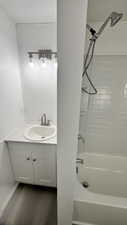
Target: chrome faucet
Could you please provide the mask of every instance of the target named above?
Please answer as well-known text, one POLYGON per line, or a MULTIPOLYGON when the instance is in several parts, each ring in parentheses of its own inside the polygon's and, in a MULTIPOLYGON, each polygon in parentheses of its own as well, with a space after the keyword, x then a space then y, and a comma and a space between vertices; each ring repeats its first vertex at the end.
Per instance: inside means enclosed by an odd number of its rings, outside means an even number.
POLYGON ((48 120, 47 120, 45 112, 41 117, 41 126, 49 126, 50 125, 50 121, 48 120))

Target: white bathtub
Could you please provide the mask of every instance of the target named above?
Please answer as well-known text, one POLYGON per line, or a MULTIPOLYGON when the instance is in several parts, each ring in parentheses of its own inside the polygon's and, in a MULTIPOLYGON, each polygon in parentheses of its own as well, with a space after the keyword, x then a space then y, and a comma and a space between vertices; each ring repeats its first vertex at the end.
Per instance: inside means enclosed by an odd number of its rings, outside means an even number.
POLYGON ((83 165, 78 164, 78 178, 81 183, 85 181, 89 182, 89 186, 86 190, 79 182, 76 178, 76 185, 74 207, 73 224, 78 225, 92 224, 103 225, 127 225, 127 157, 124 157, 107 155, 93 154, 83 153, 77 156, 85 160, 83 165))

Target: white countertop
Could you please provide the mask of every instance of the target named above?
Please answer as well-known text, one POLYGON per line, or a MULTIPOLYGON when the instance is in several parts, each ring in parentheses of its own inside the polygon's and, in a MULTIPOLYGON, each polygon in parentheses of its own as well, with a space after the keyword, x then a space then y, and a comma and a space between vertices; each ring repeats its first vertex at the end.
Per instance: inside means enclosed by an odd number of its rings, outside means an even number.
POLYGON ((43 141, 37 141, 29 140, 24 137, 24 130, 30 126, 32 125, 30 123, 30 125, 28 124, 22 128, 17 129, 11 134, 7 137, 6 137, 5 141, 18 142, 32 143, 36 143, 49 144, 57 144, 57 137, 54 137, 50 139, 43 141))

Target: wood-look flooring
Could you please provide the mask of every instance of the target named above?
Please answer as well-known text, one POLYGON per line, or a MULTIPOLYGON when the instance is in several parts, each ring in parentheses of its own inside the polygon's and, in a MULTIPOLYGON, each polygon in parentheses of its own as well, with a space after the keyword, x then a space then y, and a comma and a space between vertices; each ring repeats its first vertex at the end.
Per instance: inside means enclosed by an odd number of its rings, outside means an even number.
POLYGON ((2 217, 0 221, 0 225, 57 225, 57 196, 56 189, 39 186, 20 184, 17 189, 13 196, 4 212, 2 217))

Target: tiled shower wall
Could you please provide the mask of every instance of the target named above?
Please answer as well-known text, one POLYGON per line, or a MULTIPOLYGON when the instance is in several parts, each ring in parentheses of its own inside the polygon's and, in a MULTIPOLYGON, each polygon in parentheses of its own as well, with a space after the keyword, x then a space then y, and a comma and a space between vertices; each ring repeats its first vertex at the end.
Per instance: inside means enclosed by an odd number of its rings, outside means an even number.
POLYGON ((109 153, 119 155, 127 155, 127 55, 101 55, 99 56, 95 56, 94 61, 92 68, 92 79, 98 91, 98 94, 94 96, 90 96, 88 97, 85 93, 82 97, 81 105, 80 128, 80 133, 84 134, 85 139, 85 143, 84 147, 79 141, 79 151, 85 151, 90 153, 92 152, 105 154, 109 153))

